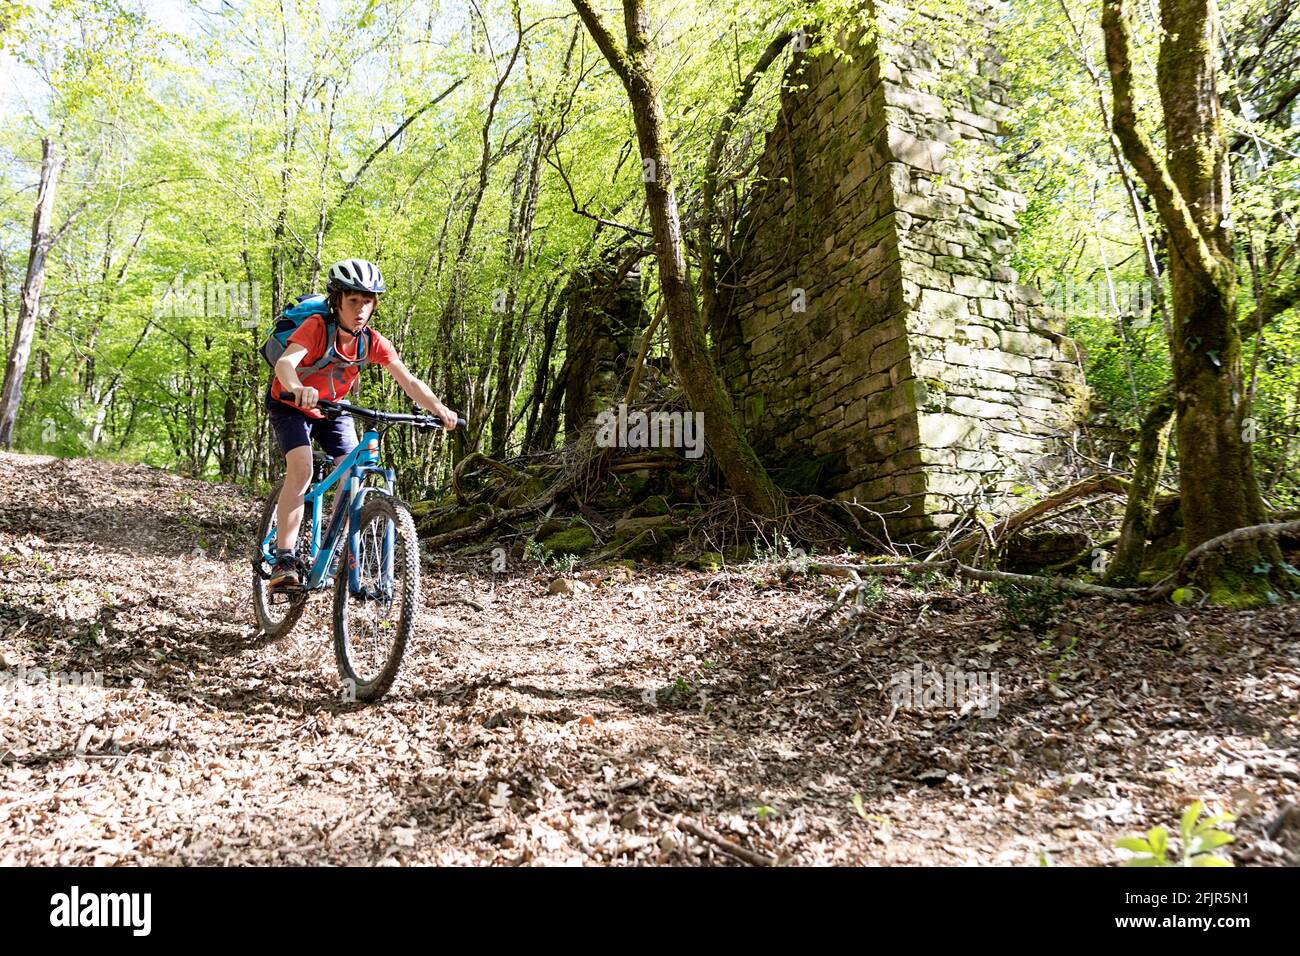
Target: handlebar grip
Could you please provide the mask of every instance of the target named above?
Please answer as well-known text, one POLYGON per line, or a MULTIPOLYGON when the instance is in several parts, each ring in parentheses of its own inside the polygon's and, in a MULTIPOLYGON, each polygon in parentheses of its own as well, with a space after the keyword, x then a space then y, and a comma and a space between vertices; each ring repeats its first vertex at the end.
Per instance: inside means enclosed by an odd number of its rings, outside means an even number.
POLYGON ((467 420, 461 417, 457 417, 457 427, 462 428, 467 427, 468 423, 467 420))
MULTIPOLYGON (((287 391, 283 391, 279 394, 279 398, 285 401, 296 402, 296 400, 293 392, 287 391)), ((323 399, 318 399, 318 404, 324 404, 322 405, 333 404, 329 400, 323 399)))

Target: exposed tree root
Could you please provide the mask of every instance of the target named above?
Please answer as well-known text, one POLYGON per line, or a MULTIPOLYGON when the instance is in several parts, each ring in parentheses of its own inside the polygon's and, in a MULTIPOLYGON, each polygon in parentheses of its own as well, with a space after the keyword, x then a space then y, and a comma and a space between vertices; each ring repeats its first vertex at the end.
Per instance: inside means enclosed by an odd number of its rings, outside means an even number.
POLYGON ((1175 570, 1157 583, 1144 588, 1118 588, 1093 584, 1059 576, 1038 576, 973 568, 954 558, 883 564, 848 565, 810 564, 808 569, 817 573, 848 578, 854 583, 842 593, 836 603, 841 603, 851 594, 865 586, 862 581, 862 575, 900 575, 904 573, 935 571, 950 573, 960 578, 990 582, 1004 582, 1032 587, 1050 587, 1087 596, 1102 597, 1134 603, 1151 603, 1167 599, 1175 589, 1191 580, 1201 561, 1217 550, 1247 541, 1276 538, 1282 535, 1300 534, 1300 521, 1256 525, 1237 529, 1200 544, 1188 552, 1175 570))

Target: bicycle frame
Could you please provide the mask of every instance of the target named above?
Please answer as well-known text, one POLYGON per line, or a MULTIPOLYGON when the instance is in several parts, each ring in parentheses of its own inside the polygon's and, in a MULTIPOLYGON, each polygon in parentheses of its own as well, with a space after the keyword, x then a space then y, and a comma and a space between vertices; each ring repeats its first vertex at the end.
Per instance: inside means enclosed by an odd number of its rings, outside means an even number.
MULTIPOLYGON (((304 498, 304 506, 310 508, 311 535, 311 570, 302 584, 303 591, 322 590, 345 520, 347 521, 347 569, 349 590, 356 597, 364 596, 355 556, 358 550, 361 511, 366 494, 377 489, 363 486, 362 482, 368 475, 375 474, 383 477, 386 493, 394 493, 395 471, 379 465, 379 433, 372 429, 366 431, 357 447, 343 459, 325 479, 309 486, 304 498), (325 493, 336 484, 340 484, 339 494, 344 496, 336 505, 322 541, 321 528, 325 493)), ((390 526, 386 529, 382 552, 380 588, 386 592, 393 587, 394 529, 390 526)), ((261 558, 269 565, 274 566, 278 527, 261 542, 261 558)))

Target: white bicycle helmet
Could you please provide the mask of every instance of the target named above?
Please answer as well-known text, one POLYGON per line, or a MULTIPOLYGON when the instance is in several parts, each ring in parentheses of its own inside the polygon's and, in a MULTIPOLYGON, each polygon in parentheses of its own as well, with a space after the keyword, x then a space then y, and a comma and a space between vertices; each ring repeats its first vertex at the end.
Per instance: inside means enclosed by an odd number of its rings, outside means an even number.
POLYGON ((372 262, 355 258, 341 261, 331 266, 328 273, 327 291, 332 292, 339 289, 345 289, 379 294, 387 291, 379 268, 372 262))

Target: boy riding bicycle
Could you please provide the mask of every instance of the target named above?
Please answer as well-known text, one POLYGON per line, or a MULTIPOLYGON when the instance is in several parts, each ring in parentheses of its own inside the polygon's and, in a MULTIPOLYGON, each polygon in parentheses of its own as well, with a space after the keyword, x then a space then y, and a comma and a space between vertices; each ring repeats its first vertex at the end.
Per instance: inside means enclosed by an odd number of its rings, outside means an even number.
POLYGON ((379 268, 368 260, 347 259, 330 267, 327 286, 328 315, 308 317, 289 337, 285 351, 276 362, 264 403, 287 465, 277 511, 276 566, 267 588, 272 591, 300 585, 300 570, 294 553, 304 510, 304 496, 312 478, 311 439, 315 439, 336 465, 357 446, 355 427, 349 414, 327 419, 316 406, 320 399, 339 400, 353 387, 364 364, 381 364, 416 404, 439 417, 448 431, 455 429, 458 417, 417 377, 408 370, 391 342, 368 324, 377 307, 377 296, 386 291, 379 268), (282 389, 293 392, 295 403, 277 398, 282 389), (311 370, 300 379, 297 369, 305 363, 311 370), (337 333, 331 343, 328 329, 332 323, 337 333))

